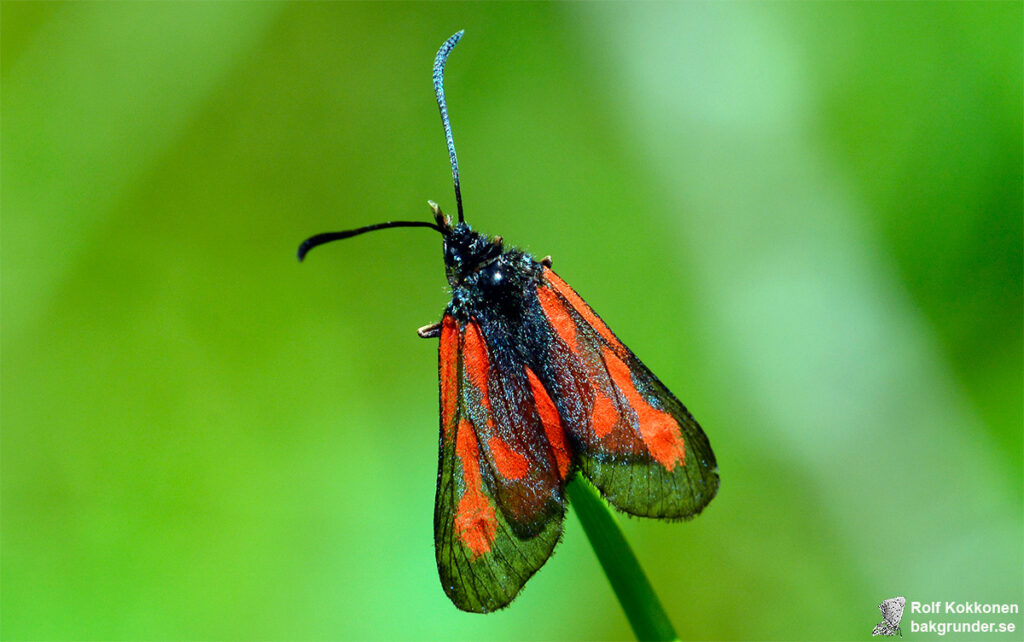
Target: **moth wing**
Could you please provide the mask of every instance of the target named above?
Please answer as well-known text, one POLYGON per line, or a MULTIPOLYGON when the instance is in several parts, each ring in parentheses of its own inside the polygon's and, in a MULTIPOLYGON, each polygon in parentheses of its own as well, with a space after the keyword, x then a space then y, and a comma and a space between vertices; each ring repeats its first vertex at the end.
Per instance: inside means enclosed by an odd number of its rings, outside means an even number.
POLYGON ((663 518, 688 518, 700 512, 716 494, 719 483, 716 461, 705 433, 685 407, 613 333, 574 290, 547 268, 537 291, 540 305, 551 327, 544 384, 557 405, 580 470, 613 506, 632 515, 663 518))
POLYGON ((442 322, 439 353, 441 423, 440 450, 434 525, 437 566, 444 591, 459 609, 476 612, 490 612, 508 605, 526 582, 550 556, 561 535, 564 514, 563 487, 554 456, 539 457, 511 433, 516 430, 528 435, 542 429, 541 418, 530 396, 528 403, 514 382, 508 383, 504 372, 493 372, 478 323, 459 324, 448 314, 442 322))
POLYGON ((879 606, 885 621, 895 627, 900 623, 905 605, 905 598, 901 597, 884 600, 879 606))

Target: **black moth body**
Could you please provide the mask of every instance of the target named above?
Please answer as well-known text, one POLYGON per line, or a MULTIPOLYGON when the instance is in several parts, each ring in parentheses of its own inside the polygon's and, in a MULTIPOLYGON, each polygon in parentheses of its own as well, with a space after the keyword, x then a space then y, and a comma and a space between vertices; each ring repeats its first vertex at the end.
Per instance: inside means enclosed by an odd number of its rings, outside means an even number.
POLYGON ((488 237, 474 231, 464 222, 455 150, 444 97, 443 74, 445 60, 462 35, 460 31, 445 42, 435 58, 434 85, 451 159, 459 217, 454 223, 432 202, 433 221, 397 221, 313 236, 299 246, 299 259, 317 245, 391 227, 428 227, 442 234, 446 275, 453 294, 440 322, 419 329, 420 336, 439 339, 440 439, 434 531, 438 571, 444 591, 459 609, 485 613, 507 606, 550 555, 560 538, 567 504, 566 485, 577 473, 594 485, 612 506, 633 516, 686 520, 700 512, 714 497, 719 487, 717 464, 706 435, 683 404, 635 356, 571 287, 553 272, 550 257, 539 261, 523 251, 505 247, 501 237, 488 237))

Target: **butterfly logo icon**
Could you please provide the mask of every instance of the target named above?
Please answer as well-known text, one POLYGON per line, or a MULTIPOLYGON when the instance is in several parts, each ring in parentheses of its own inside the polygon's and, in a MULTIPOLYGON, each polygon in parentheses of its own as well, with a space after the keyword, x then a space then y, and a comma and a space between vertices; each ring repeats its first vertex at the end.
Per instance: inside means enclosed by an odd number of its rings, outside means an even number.
POLYGON ((897 633, 902 639, 902 632, 899 626, 906 602, 905 597, 901 596, 885 600, 878 605, 884 620, 875 626, 872 635, 895 636, 897 633))

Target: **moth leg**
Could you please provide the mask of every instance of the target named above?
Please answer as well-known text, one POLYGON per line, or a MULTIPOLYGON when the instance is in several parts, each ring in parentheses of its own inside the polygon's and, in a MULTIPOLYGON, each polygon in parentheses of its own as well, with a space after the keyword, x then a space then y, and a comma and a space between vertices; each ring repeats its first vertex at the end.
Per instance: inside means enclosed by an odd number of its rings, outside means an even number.
POLYGON ((552 266, 552 259, 550 255, 549 255, 547 256, 546 256, 540 260, 540 264, 546 267, 551 268, 552 266))
POLYGON ((419 337, 427 339, 432 338, 436 338, 440 336, 441 328, 441 323, 432 323, 418 328, 416 332, 419 337))

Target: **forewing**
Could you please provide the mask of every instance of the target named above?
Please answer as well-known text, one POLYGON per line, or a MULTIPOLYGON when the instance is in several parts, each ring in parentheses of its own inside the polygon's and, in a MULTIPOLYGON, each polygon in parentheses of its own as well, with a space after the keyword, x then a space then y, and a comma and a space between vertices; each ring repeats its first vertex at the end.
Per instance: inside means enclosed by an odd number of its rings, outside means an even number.
POLYGON ((899 626, 905 605, 905 597, 896 597, 883 601, 879 606, 885 621, 893 627, 899 626))
POLYGON ((557 457, 538 438, 544 435, 543 418, 533 399, 527 373, 518 381, 496 366, 476 321, 460 325, 447 314, 442 323, 439 353, 441 422, 440 457, 435 510, 435 542, 438 568, 444 590, 457 607, 466 611, 489 612, 508 605, 532 574, 547 560, 560 536, 564 509, 557 457))
POLYGON ((716 494, 719 482, 716 461, 705 434, 681 402, 620 341, 584 301, 550 269, 545 269, 543 280, 538 288, 538 300, 552 330, 547 349, 544 383, 557 407, 581 472, 590 479, 612 505, 632 515, 666 518, 687 518, 699 513, 716 494))

